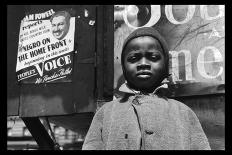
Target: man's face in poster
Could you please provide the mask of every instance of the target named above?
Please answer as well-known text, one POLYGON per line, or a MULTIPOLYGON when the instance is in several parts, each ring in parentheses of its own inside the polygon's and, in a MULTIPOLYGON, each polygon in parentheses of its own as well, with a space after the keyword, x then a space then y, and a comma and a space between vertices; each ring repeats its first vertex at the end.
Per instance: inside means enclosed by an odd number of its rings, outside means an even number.
POLYGON ((53 36, 59 40, 63 39, 66 35, 68 33, 69 27, 69 21, 67 21, 66 17, 62 15, 58 15, 52 18, 54 19, 51 20, 52 28, 52 32, 53 36))

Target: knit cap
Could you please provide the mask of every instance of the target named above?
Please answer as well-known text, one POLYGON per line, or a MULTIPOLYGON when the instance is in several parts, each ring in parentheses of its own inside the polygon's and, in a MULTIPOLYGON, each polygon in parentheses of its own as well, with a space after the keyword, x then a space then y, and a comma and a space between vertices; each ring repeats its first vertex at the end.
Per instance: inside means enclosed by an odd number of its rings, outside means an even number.
POLYGON ((141 27, 143 28, 139 28, 132 32, 124 41, 122 49, 121 58, 121 62, 123 73, 124 71, 124 62, 123 62, 125 54, 124 50, 127 45, 132 39, 143 36, 150 36, 158 40, 163 50, 162 52, 163 52, 165 60, 166 70, 166 75, 164 76, 168 76, 169 60, 169 49, 167 44, 165 40, 157 30, 152 27, 141 27))

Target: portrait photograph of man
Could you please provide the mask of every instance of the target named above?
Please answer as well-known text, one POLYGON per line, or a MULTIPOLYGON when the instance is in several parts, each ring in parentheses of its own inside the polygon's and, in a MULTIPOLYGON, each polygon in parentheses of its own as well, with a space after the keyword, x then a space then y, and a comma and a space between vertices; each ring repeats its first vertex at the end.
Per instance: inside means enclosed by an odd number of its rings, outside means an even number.
POLYGON ((59 11, 55 13, 54 13, 52 17, 50 19, 52 26, 52 33, 55 38, 59 40, 63 39, 65 37, 69 30, 70 23, 70 19, 71 17, 69 13, 65 11, 59 11))

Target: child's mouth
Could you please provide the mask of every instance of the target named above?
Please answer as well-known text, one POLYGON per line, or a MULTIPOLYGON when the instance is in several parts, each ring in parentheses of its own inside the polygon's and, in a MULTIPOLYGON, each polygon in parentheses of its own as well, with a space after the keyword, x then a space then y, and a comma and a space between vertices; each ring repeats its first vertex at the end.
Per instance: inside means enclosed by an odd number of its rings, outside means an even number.
POLYGON ((151 77, 150 75, 140 75, 136 76, 139 78, 143 78, 143 79, 151 77))
POLYGON ((152 74, 152 73, 147 71, 143 71, 138 73, 135 75, 139 78, 145 79, 146 78, 150 78, 152 74))

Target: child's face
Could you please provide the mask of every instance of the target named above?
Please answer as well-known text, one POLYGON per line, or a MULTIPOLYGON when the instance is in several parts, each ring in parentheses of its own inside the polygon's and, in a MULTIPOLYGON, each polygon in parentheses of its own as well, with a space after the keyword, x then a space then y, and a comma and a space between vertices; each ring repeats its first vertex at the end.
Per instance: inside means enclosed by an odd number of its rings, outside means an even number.
POLYGON ((125 73, 127 77, 128 82, 132 84, 136 89, 143 91, 150 90, 157 86, 162 81, 160 81, 163 74, 164 73, 165 65, 164 54, 163 56, 162 48, 159 42, 159 41, 152 37, 148 36, 140 36, 142 37, 135 38, 130 41, 127 45, 125 49, 124 64, 125 69, 125 73))

